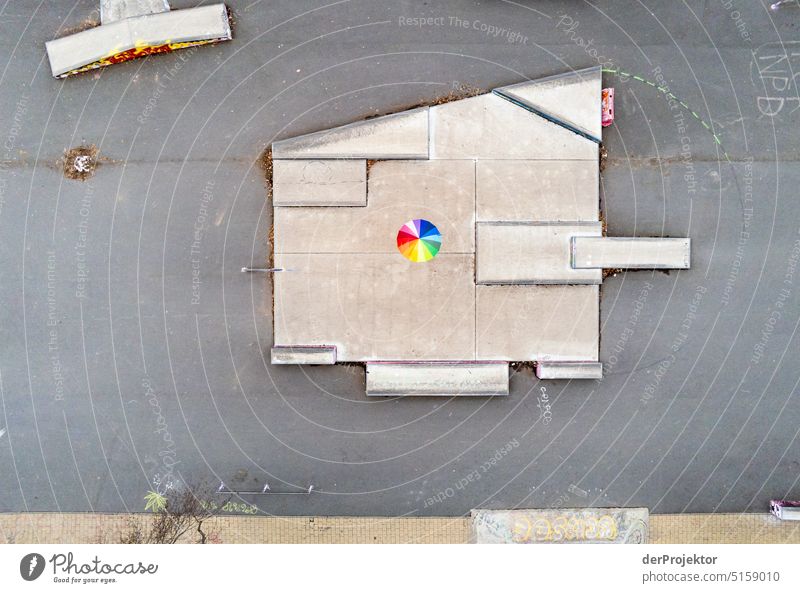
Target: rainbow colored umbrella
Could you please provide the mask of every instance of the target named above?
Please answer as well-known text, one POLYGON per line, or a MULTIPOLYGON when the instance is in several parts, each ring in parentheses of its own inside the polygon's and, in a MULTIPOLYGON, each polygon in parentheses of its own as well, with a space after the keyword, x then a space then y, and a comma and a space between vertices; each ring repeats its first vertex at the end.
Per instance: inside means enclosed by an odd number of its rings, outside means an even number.
POLYGON ((399 229, 397 236, 397 247, 401 254, 412 262, 425 262, 435 257, 441 247, 442 237, 436 226, 424 219, 415 219, 407 222, 399 229))

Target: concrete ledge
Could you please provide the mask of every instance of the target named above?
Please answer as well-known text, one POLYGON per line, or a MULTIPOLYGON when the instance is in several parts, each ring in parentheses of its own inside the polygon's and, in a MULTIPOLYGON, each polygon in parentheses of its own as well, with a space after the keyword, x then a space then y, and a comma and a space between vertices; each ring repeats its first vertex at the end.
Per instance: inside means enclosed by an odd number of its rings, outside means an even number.
POLYGON ((273 160, 273 206, 367 206, 366 160, 314 160, 297 159, 293 160, 273 160))
POLYGON ((508 363, 367 363, 366 390, 368 396, 487 396, 508 395, 508 363))
POLYGON ((576 269, 593 269, 612 268, 635 269, 688 269, 690 265, 690 238, 615 238, 604 237, 600 238, 576 237, 572 239, 572 267, 576 269))
POLYGON ((536 364, 536 374, 539 379, 592 379, 597 380, 602 379, 602 363, 598 362, 555 362, 543 361, 536 364))
POLYGON ((602 232, 601 222, 569 222, 561 223, 539 222, 481 222, 476 224, 476 279, 478 284, 601 284, 603 271, 592 269, 584 270, 572 268, 570 261, 570 240, 577 236, 600 236, 602 232))
POLYGON ((325 159, 348 158, 377 159, 428 159, 428 108, 424 107, 395 114, 384 116, 276 142, 272 145, 274 159, 325 159))
POLYGON ((232 36, 227 9, 224 3, 206 6, 158 13, 116 20, 88 30, 47 42, 46 48, 53 76, 59 78, 156 53, 164 53, 187 47, 229 40, 232 36))
POLYGON ((299 364, 320 365, 333 365, 337 362, 336 346, 274 346, 271 350, 271 363, 275 365, 299 364))

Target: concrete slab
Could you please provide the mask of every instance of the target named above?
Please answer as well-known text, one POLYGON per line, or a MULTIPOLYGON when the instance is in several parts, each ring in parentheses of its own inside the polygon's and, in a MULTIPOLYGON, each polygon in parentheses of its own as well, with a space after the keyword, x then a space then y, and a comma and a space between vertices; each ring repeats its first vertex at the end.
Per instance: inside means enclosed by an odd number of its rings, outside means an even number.
POLYGON ((479 160, 476 164, 476 220, 481 221, 597 221, 599 214, 599 169, 596 162, 567 160, 560 161, 510 160, 479 160))
POLYGON ((530 361, 597 361, 599 342, 599 286, 476 286, 476 321, 477 359, 482 360, 530 361))
POLYGON ((337 361, 410 360, 475 360, 475 287, 472 255, 442 254, 424 264, 410 262, 396 252, 391 254, 343 254, 275 255, 275 265, 290 270, 274 275, 274 343, 279 344, 332 345, 337 347, 337 361))
POLYGON ((571 241, 573 237, 598 237, 602 235, 602 224, 597 222, 550 223, 482 222, 476 224, 476 279, 478 284, 600 284, 602 280, 602 269, 574 269, 571 264, 571 241))
POLYGON ((430 159, 502 159, 589 160, 597 162, 599 145, 509 102, 493 94, 487 94, 430 108, 430 159))
POLYGON ((598 139, 602 138, 601 110, 602 74, 601 67, 597 66, 504 87, 499 90, 580 130, 598 139))
POLYGON ((508 364, 504 363, 409 363, 405 364, 387 363, 369 363, 366 372, 366 391, 368 396, 508 396, 508 364))
POLYGON ((169 11, 170 7, 167 0, 100 0, 100 8, 101 22, 103 25, 120 20, 133 17, 169 11))
POLYGON ((273 160, 273 206, 367 206, 366 160, 299 160, 273 160))
POLYGON ((337 360, 335 346, 280 346, 276 345, 271 350, 271 362, 273 365, 294 364, 321 365, 334 365, 337 360))
POLYGON ((276 208, 274 214, 276 253, 385 253, 402 258, 396 247, 397 232, 406 221, 417 218, 424 218, 435 224, 442 234, 443 240, 439 256, 446 254, 474 254, 474 163, 470 161, 389 161, 375 163, 370 170, 368 182, 368 202, 366 208, 276 208))
POLYGON ((590 379, 597 380, 602 379, 603 368, 601 362, 560 362, 544 361, 538 363, 536 367, 536 374, 539 379, 590 379))
POLYGON ((280 141, 273 143, 273 158, 287 159, 296 158, 356 158, 379 159, 428 159, 428 108, 426 107, 376 118, 280 141))
POLYGON ((575 238, 572 242, 572 266, 576 269, 620 268, 627 269, 688 269, 690 265, 690 238, 640 238, 604 237, 602 238, 575 238))
POLYGON ((53 77, 62 77, 155 53, 162 53, 195 45, 231 39, 232 35, 226 7, 224 3, 134 17, 115 21, 45 43, 53 77))

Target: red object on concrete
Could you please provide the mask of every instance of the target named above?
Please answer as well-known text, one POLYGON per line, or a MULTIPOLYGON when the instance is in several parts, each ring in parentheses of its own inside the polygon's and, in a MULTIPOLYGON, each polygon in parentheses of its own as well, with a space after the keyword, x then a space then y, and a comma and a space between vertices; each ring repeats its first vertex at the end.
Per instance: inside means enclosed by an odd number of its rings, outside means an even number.
POLYGON ((602 127, 608 127, 614 122, 614 88, 602 88, 602 127))

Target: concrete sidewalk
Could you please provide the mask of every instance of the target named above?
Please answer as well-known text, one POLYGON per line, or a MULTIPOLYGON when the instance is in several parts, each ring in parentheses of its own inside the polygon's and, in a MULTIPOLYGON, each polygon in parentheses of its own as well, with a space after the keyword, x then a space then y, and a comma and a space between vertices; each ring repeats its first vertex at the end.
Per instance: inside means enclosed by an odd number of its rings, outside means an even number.
MULTIPOLYGON (((449 544, 468 543, 471 519, 464 517, 408 517, 398 518, 376 517, 262 517, 222 516, 209 521, 207 532, 215 535, 214 539, 220 543, 308 543, 331 544, 376 543, 430 543, 449 544)), ((684 515, 650 515, 650 543, 663 544, 690 543, 800 543, 800 524, 780 521, 768 514, 688 514, 684 515)), ((63 543, 67 544, 92 543, 116 543, 125 529, 129 514, 56 513, 15 514, 0 514, 0 543, 63 543)))

